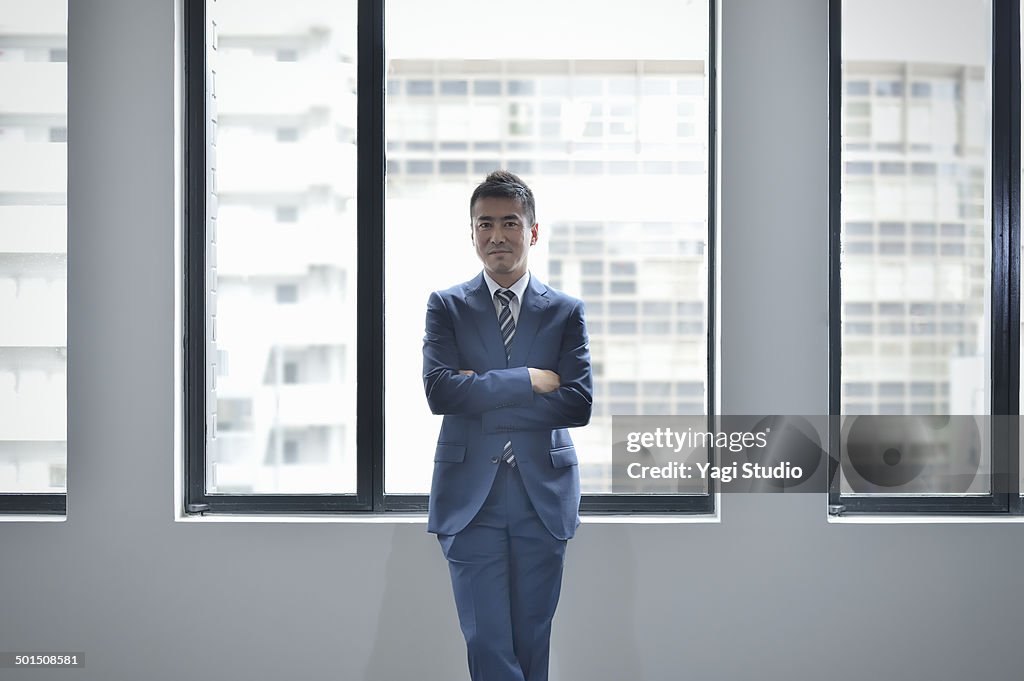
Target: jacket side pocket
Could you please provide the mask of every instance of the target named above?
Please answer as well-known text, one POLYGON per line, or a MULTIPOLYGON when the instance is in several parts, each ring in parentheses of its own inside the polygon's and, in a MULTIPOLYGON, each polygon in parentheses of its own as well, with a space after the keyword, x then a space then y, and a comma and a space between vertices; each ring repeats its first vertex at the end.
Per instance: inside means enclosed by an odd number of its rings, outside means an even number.
POLYGON ((462 444, 439 443, 435 448, 434 462, 463 462, 464 459, 466 446, 462 444))
POLYGON ((566 446, 550 450, 549 454, 551 461, 553 467, 558 468, 566 467, 578 464, 576 452, 574 446, 566 446))

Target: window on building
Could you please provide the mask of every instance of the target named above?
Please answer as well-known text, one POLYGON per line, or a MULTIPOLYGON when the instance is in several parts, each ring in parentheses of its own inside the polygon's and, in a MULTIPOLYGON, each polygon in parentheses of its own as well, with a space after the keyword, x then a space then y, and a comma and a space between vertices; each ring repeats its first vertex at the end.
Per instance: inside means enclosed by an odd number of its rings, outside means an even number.
POLYGON ((275 207, 275 221, 283 223, 293 223, 298 221, 299 213, 299 208, 295 205, 279 205, 275 207))
MULTIPOLYGON (((468 196, 489 171, 504 168, 520 174, 536 193, 542 245, 530 254, 530 275, 582 299, 586 305, 597 399, 590 425, 571 430, 579 458, 585 509, 598 500, 611 504, 611 414, 665 413, 668 401, 645 401, 640 376, 659 376, 664 394, 671 396, 680 384, 692 391, 686 413, 706 411, 703 400, 709 393, 707 352, 668 353, 664 359, 642 351, 645 339, 707 347, 706 301, 708 262, 709 119, 710 4, 648 0, 629 14, 595 14, 586 34, 570 35, 545 18, 549 8, 542 2, 527 2, 506 18, 509 32, 533 35, 529 46, 481 41, 410 0, 388 0, 385 10, 387 50, 386 146, 388 163, 419 171, 416 177, 390 176, 386 189, 385 311, 387 319, 384 414, 402 414, 402 419, 385 419, 385 493, 423 495, 429 491, 432 459, 421 455, 423 438, 436 438, 440 420, 424 409, 419 371, 426 294, 475 277, 482 269, 469 240, 468 196), (431 229, 431 239, 408 239, 409 228, 425 216, 445 228, 431 229), (407 143, 427 131, 434 137, 437 151, 412 150, 407 143), (674 302, 685 302, 694 317, 678 326, 674 302), (423 295, 407 295, 412 271, 422 283, 423 295), (453 137, 469 143, 460 150, 444 146, 453 137), (656 28, 646 18, 662 17, 656 28), (606 341, 621 343, 617 352, 606 341)), ((682 510, 708 510, 708 498, 656 500, 682 510)), ((462 0, 449 0, 453 14, 472 16, 476 6, 462 0)))
POLYGON ((276 140, 279 142, 296 142, 299 138, 299 129, 294 126, 285 126, 276 128, 276 140))
POLYGON ((275 286, 275 301, 279 304, 287 304, 296 303, 298 300, 298 286, 295 284, 279 284, 275 286))
MULTIPOLYGON (((521 174, 538 196, 545 244, 530 257, 533 275, 580 298, 605 319, 589 323, 597 395, 608 395, 607 382, 626 383, 625 396, 595 407, 591 425, 574 431, 584 484, 584 509, 709 512, 711 495, 610 495, 611 413, 703 413, 712 402, 709 355, 707 291, 714 277, 707 246, 712 233, 709 166, 714 147, 711 125, 712 4, 648 0, 644 10, 599 22, 577 43, 546 17, 547 5, 532 0, 508 18, 537 40, 498 46, 457 28, 436 5, 387 0, 387 24, 375 27, 357 14, 357 4, 297 1, 289 6, 298 26, 316 26, 307 34, 255 35, 251 30, 254 8, 243 0, 187 0, 188 111, 201 104, 210 122, 188 137, 206 142, 188 149, 189 165, 209 177, 205 191, 189 195, 190 235, 211 247, 192 250, 190 308, 203 309, 206 333, 193 334, 189 354, 209 371, 190 374, 190 433, 211 432, 207 440, 189 449, 189 502, 211 513, 224 508, 368 510, 425 510, 433 457, 423 443, 434 441, 439 423, 426 406, 420 373, 425 302, 429 292, 471 278, 482 269, 469 242, 468 196, 487 172, 504 167, 521 174), (646 357, 640 348, 645 334, 686 349, 646 357), (287 116, 301 116, 303 130, 277 126, 284 91, 289 92, 287 116), (382 34, 385 50, 373 55, 374 42, 357 40, 356 25, 382 34), (643 391, 637 373, 659 379, 643 391), (225 371, 214 366, 217 356, 232 358, 225 371), (206 479, 207 462, 216 462, 216 479, 206 479), (345 296, 344 281, 354 282, 357 295, 345 296), (209 49, 215 19, 218 50, 209 49), (335 135, 339 126, 356 131, 354 136, 335 135), (683 326, 675 303, 687 306, 683 326), (373 69, 386 54, 385 74, 373 69), (611 340, 634 364, 623 363, 611 340), (215 81, 193 75, 217 71, 215 81), (644 17, 661 16, 657 29, 644 17), (439 44, 458 47, 434 54, 439 44)), ((480 8, 463 0, 445 0, 452 13, 471 14, 480 8)))
POLYGON ((288 384, 295 384, 299 383, 299 367, 298 362, 294 361, 284 362, 283 369, 283 383, 288 384))
POLYGON ((67 411, 67 76, 67 2, 20 3, 0 19, 0 126, 0 512, 62 514, 66 511, 67 411))
POLYGON ((992 340, 1010 336, 1019 314, 1011 305, 1020 284, 1005 274, 1012 271, 1009 250, 993 233, 1019 234, 1019 207, 1002 210, 1019 188, 1019 169, 1010 165, 1019 146, 1019 123, 993 103, 1021 91, 1015 63, 1020 51, 1018 31, 1007 29, 1007 11, 1018 24, 1016 4, 955 0, 925 23, 919 19, 931 6, 922 0, 885 5, 889 39, 876 32, 878 3, 867 0, 833 2, 833 36, 841 35, 841 49, 833 51, 831 100, 832 186, 832 286, 841 303, 832 311, 830 411, 841 418, 829 445, 840 461, 830 494, 831 512, 854 513, 1020 513, 1019 484, 1006 485, 992 471, 1018 469, 1015 445, 1001 431, 999 415, 1017 415, 1019 388, 1007 367, 1016 366, 1020 350, 992 340), (1005 61, 993 62, 993 54, 1006 54, 1005 61))
POLYGON ((187 159, 190 175, 207 176, 205 190, 188 197, 194 221, 188 226, 190 238, 207 245, 204 258, 191 260, 187 309, 202 309, 205 329, 193 327, 188 352, 208 368, 188 378, 192 408, 187 419, 190 432, 207 433, 201 448, 189 450, 189 501, 201 504, 244 489, 246 503, 301 507, 310 494, 337 494, 342 508, 357 491, 355 358, 341 349, 357 342, 356 302, 346 295, 346 282, 359 276, 353 246, 356 242, 356 142, 357 116, 356 3, 296 2, 288 7, 296 29, 283 26, 278 34, 251 30, 258 24, 275 25, 268 6, 255 6, 243 0, 188 0, 185 4, 187 74, 216 73, 216 79, 188 78, 185 109, 202 111, 208 123, 191 133, 187 159), (307 460, 307 445, 318 453, 307 460), (228 356, 231 366, 217 366, 228 356))
POLYGON ((287 464, 293 464, 298 463, 300 459, 299 450, 299 441, 292 439, 286 439, 284 443, 283 456, 282 463, 287 464))
POLYGON ((275 51, 275 59, 279 62, 297 62, 299 58, 298 54, 298 50, 290 48, 281 48, 275 51))

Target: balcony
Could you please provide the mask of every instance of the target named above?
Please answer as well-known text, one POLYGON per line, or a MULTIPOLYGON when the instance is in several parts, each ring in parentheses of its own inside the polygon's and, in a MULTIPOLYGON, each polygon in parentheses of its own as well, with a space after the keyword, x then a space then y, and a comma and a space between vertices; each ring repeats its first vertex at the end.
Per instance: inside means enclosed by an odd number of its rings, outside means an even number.
POLYGON ((217 146, 217 191, 223 196, 232 194, 275 195, 301 194, 313 187, 356 188, 356 149, 354 144, 338 142, 318 145, 315 141, 290 143, 281 143, 260 138, 250 141, 237 137, 227 140, 217 146))
POLYGON ((232 57, 224 55, 219 57, 213 67, 217 70, 217 116, 251 115, 293 117, 305 115, 313 108, 329 109, 338 120, 355 129, 357 107, 355 94, 348 91, 355 80, 355 65, 329 61, 311 62, 257 62, 247 56, 232 57))
MULTIPOLYGON (((0 314, 4 320, 0 327, 0 346, 58 347, 67 346, 67 288, 66 279, 47 280, 33 277, 16 280, 10 276, 10 272, 0 269, 0 314)), ((5 413, 0 408, 0 415, 5 413)))
POLYGON ((16 372, 8 368, 0 367, 0 436, 0 441, 56 441, 65 440, 67 436, 67 418, 66 373, 62 371, 23 370, 16 372))
POLYGON ((217 344, 233 353, 236 348, 246 348, 254 354, 264 351, 263 360, 272 345, 294 346, 347 344, 354 341, 355 308, 354 301, 334 300, 322 296, 300 303, 281 305, 259 300, 236 299, 227 304, 220 305, 217 317, 217 344))
POLYGON ((259 222, 243 223, 235 221, 218 224, 217 268, 219 276, 288 277, 300 277, 306 275, 311 265, 331 265, 345 269, 351 268, 354 264, 355 227, 351 219, 340 218, 330 224, 327 220, 312 220, 292 225, 284 225, 266 220, 259 222))
POLYGON ((66 206, 40 205, 20 206, 0 205, 0 253, 54 253, 65 254, 67 249, 67 213, 66 206))
MULTIPOLYGON (((66 144, 13 142, 3 143, 0 158, 0 187, 5 194, 24 195, 44 195, 43 203, 60 204, 66 203, 67 181, 67 149, 66 144)), ((0 85, 0 93, 4 86, 0 85)))
MULTIPOLYGON (((39 118, 54 120, 66 120, 67 106, 67 63, 57 62, 0 62, 0 113, 9 118, 14 118, 20 122, 26 119, 39 118)), ((4 33, 9 30, 10 26, 4 25, 4 33)))

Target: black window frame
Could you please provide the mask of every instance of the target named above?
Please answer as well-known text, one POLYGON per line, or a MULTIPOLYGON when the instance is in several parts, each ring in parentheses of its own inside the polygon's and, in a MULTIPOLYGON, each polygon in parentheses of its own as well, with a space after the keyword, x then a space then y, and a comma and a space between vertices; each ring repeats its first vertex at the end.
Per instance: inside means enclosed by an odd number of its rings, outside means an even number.
MULTIPOLYGON (((357 77, 357 288, 363 295, 357 295, 356 494, 207 494, 205 487, 206 453, 206 236, 206 140, 207 25, 206 0, 184 0, 184 16, 184 230, 183 346, 184 350, 184 510, 186 514, 242 513, 290 515, 340 513, 356 515, 427 512, 427 494, 384 494, 384 296, 385 116, 384 0, 358 0, 357 77)), ((716 224, 716 105, 717 90, 716 1, 709 0, 709 8, 708 271, 707 398, 711 420, 717 395, 713 381, 716 353, 714 339, 716 224)), ((715 487, 706 495, 663 495, 585 494, 581 500, 581 514, 712 514, 715 510, 715 487)))
MULTIPOLYGON (((992 33, 991 152, 992 201, 991 334, 991 412, 993 416, 1019 416, 1020 306, 1020 135, 1021 131, 1020 34, 1020 0, 992 0, 991 29, 992 33)), ((843 496, 839 488, 841 391, 842 381, 841 279, 840 275, 842 160, 842 0, 829 0, 829 280, 829 412, 831 422, 829 432, 829 514, 834 515, 966 515, 989 516, 1024 514, 1019 486, 1018 419, 993 419, 992 440, 992 485, 989 494, 976 496, 924 495, 911 497, 843 496)))

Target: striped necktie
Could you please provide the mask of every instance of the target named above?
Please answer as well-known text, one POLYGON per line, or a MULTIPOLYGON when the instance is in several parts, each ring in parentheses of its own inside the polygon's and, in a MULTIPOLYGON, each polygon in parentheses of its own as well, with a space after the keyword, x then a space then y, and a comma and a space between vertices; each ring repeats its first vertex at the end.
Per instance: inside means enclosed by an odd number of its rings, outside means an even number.
MULTIPOLYGON (((511 346, 515 331, 515 320, 511 314, 510 303, 516 297, 515 293, 507 289, 498 289, 495 294, 501 304, 501 308, 498 321, 505 348, 507 362, 510 361, 511 346)), ((517 465, 510 440, 505 443, 501 459, 513 467, 517 465)))

